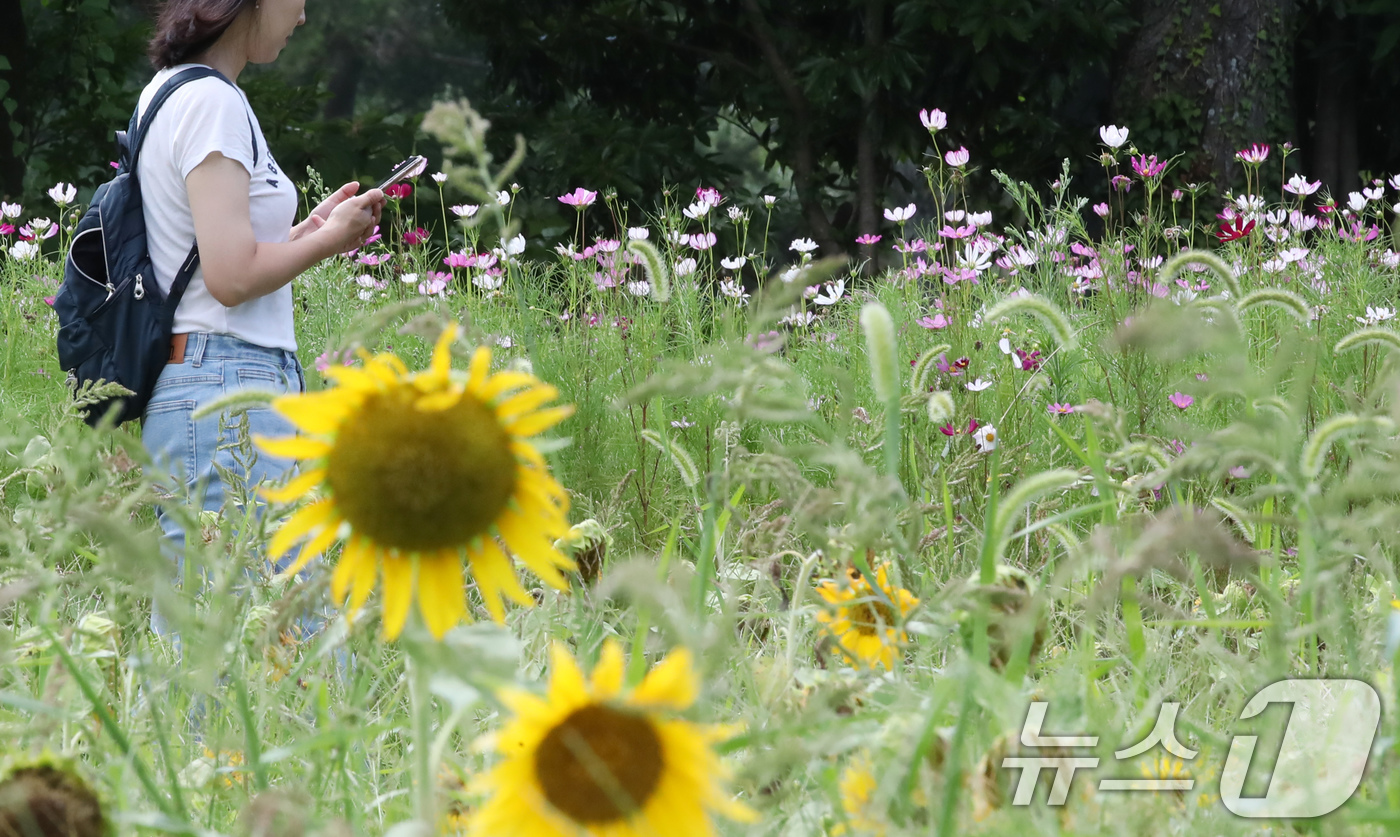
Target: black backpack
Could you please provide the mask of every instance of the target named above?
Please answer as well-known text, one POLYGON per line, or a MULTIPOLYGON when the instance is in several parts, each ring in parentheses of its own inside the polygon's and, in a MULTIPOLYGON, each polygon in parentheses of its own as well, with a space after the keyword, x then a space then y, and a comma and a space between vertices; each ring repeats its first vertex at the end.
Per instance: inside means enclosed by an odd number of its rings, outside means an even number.
MULTIPOLYGON (((60 326, 57 337, 58 362, 77 386, 100 380, 119 384, 135 393, 88 405, 85 420, 94 426, 114 408, 118 424, 142 416, 161 371, 169 359, 174 313, 200 260, 196 242, 176 274, 168 297, 157 282, 148 249, 137 163, 145 137, 160 107, 177 88, 192 81, 212 76, 231 82, 211 67, 194 67, 177 73, 159 88, 138 124, 139 106, 126 131, 117 131, 119 162, 116 177, 97 189, 91 204, 77 225, 64 268, 64 277, 53 304, 60 326)), ((254 131, 254 165, 257 160, 257 143, 254 131)))

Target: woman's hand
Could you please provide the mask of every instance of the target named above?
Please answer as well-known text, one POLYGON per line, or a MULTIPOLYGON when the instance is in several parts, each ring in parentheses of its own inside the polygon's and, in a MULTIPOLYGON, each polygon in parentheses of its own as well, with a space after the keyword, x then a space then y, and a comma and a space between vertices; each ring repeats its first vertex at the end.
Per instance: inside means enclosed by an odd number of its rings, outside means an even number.
MULTIPOLYGON (((335 208, 356 195, 361 185, 356 180, 342 186, 318 205, 303 222, 292 228, 289 240, 294 241, 321 228, 335 208)), ((375 223, 377 226, 385 201, 381 192, 374 210, 375 223)))
POLYGON ((348 184, 321 205, 324 206, 338 196, 343 196, 332 205, 323 221, 314 213, 308 218, 309 222, 317 224, 316 237, 325 241, 329 256, 362 247, 373 234, 387 199, 379 189, 373 189, 359 197, 344 193, 352 186, 358 189, 358 184, 348 184))

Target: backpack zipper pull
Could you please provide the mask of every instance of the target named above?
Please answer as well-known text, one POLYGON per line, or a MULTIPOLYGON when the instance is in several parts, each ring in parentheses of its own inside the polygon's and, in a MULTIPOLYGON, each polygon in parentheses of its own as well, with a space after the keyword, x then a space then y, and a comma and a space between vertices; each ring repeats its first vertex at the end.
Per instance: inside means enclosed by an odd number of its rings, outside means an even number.
POLYGON ((144 299, 145 291, 143 283, 143 278, 142 274, 138 273, 135 278, 134 298, 138 300, 144 299))

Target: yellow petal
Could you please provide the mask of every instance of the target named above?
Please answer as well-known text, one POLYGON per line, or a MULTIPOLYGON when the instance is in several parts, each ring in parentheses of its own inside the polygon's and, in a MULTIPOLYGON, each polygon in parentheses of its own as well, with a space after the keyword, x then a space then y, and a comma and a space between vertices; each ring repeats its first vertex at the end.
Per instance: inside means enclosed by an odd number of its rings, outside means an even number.
POLYGON ((383 598, 382 609, 383 629, 386 640, 392 641, 400 635, 406 621, 413 594, 413 563, 405 558, 394 556, 385 556, 383 562, 383 598))
MULTIPOLYGON (((332 575, 331 584, 332 599, 338 603, 344 603, 347 590, 352 582, 358 579, 367 563, 372 584, 373 574, 373 565, 372 550, 366 538, 356 536, 352 536, 346 545, 332 575)), ((350 608, 351 611, 359 608, 350 608)))
POLYGON ((327 456, 332 449, 331 443, 302 436, 275 438, 256 436, 253 440, 261 450, 272 456, 282 458, 291 458, 301 460, 327 456))
POLYGON ((534 410, 546 402, 556 399, 559 395, 559 390, 553 385, 543 383, 531 388, 510 396, 502 401, 496 408, 498 418, 505 419, 517 416, 534 410))
POLYGON ((536 377, 528 373, 513 371, 503 371, 492 376, 478 388, 477 393, 484 401, 489 401, 506 392, 528 386, 540 382, 536 377))
POLYGON ((530 607, 535 604, 534 599, 522 587, 508 558, 492 537, 482 538, 482 547, 470 553, 471 569, 488 612, 493 620, 499 624, 504 622, 504 608, 501 598, 503 594, 522 606, 530 607))
POLYGON ((332 517, 335 511, 334 503, 328 499, 323 499, 300 510, 281 526, 273 536, 268 547, 268 554, 275 557, 281 556, 288 552, 294 543, 318 526, 326 524, 332 517))
POLYGON ((449 379, 451 368, 451 347, 457 336, 458 330, 457 322, 453 321, 446 327, 436 343, 430 365, 429 377, 445 382, 449 379))
POLYGON ((427 626, 436 639, 442 639, 446 632, 462 621, 465 611, 465 595, 461 564, 455 551, 444 551, 436 555, 420 557, 418 564, 418 598, 419 608, 427 626))
POLYGON ((285 486, 277 488, 261 488, 260 493, 264 499, 274 503, 285 503, 293 501, 301 497, 322 481, 326 473, 324 469, 314 469, 305 472, 292 479, 285 486))
POLYGON ((568 560, 554 548, 551 541, 542 536, 540 531, 518 516, 504 514, 496 520, 502 536, 512 553, 549 585, 558 589, 564 589, 568 584, 556 567, 569 565, 559 563, 568 560))
POLYGON ((513 435, 519 437, 530 437, 553 427, 574 414, 575 410, 575 405, 565 405, 537 411, 523 416, 511 422, 506 422, 506 428, 513 435))
POLYGON ((366 370, 375 368, 375 361, 372 359, 367 361, 364 369, 349 366, 333 365, 324 370, 323 375, 337 384, 338 388, 356 391, 370 391, 379 389, 379 384, 375 375, 366 370))
POLYGON ((608 700, 616 697, 622 688, 625 665, 621 644, 614 638, 610 637, 604 641, 598 662, 592 670, 591 681, 595 699, 600 700, 608 700))
POLYGON ((301 570, 309 561, 325 552, 334 542, 338 538, 339 518, 335 517, 330 520, 315 537, 307 541, 301 549, 296 559, 282 574, 289 576, 293 576, 301 570))
POLYGON ((587 698, 587 691, 583 674, 567 647, 562 641, 555 640, 551 645, 551 674, 548 693, 550 703, 560 705, 575 704, 587 698))
POLYGON ((543 470, 547 468, 547 464, 543 456, 534 446, 527 442, 518 440, 510 442, 510 450, 522 459, 539 469, 543 470))
POLYGON ((369 598, 378 575, 378 565, 381 557, 379 549, 368 538, 360 538, 361 550, 351 583, 347 610, 352 613, 358 612, 369 598))
POLYGON ((415 402, 415 408, 425 413, 440 412, 455 406, 460 400, 464 390, 455 386, 449 386, 448 388, 419 397, 415 402))
POLYGON ((468 389, 478 395, 480 389, 488 379, 492 356, 491 349, 486 346, 480 346, 475 349, 470 363, 469 372, 468 389))
POLYGON ((699 685, 698 676, 694 669, 692 656, 688 649, 677 648, 648 673, 629 698, 629 704, 661 707, 682 710, 693 704, 698 695, 699 685))
POLYGON ((329 434, 337 430, 345 418, 359 406, 360 399, 352 393, 339 390, 324 390, 324 391, 280 397, 273 401, 273 407, 296 426, 302 432, 314 434, 329 434))

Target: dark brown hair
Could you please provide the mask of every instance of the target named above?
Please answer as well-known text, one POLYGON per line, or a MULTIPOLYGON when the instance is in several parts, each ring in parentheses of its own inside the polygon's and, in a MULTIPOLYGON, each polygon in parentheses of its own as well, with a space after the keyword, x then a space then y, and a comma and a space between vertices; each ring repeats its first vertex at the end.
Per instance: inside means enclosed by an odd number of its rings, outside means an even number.
POLYGON ((210 48, 227 30, 244 10, 255 5, 256 0, 166 0, 161 6, 157 17, 154 34, 148 46, 148 55, 157 70, 187 62, 210 48))

